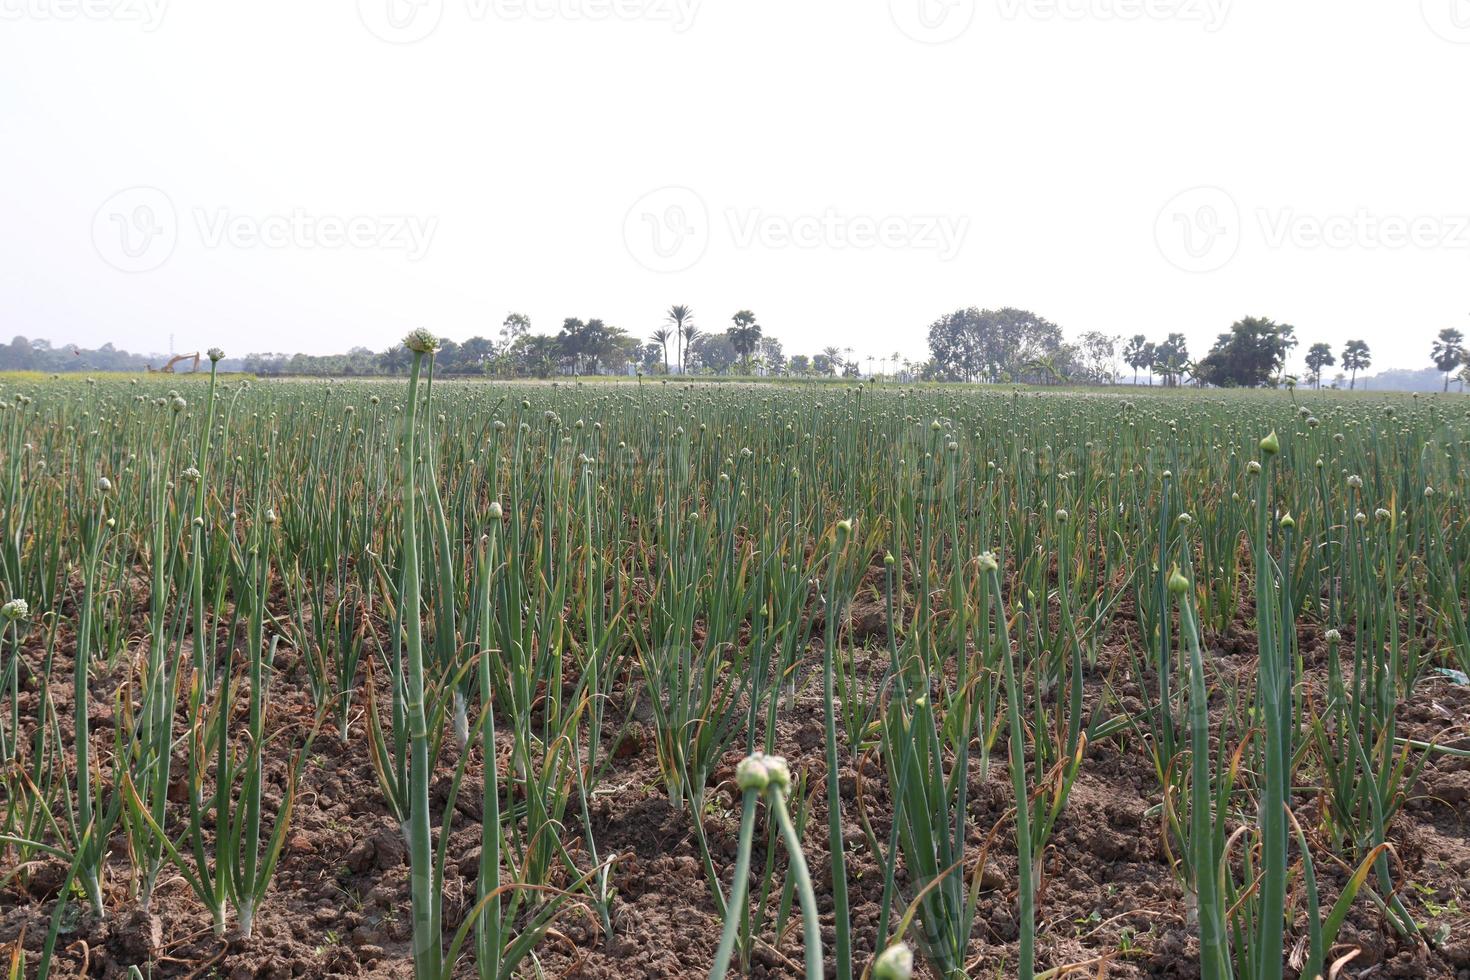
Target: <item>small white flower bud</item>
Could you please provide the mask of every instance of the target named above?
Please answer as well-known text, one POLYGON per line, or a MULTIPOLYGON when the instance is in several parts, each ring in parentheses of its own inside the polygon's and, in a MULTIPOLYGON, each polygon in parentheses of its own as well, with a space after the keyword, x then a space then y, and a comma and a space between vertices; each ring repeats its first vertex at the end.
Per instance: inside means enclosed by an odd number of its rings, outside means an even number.
POLYGON ((789 789, 791 784, 791 774, 786 760, 782 756, 768 755, 762 757, 762 762, 768 772, 769 786, 783 791, 789 789))
POLYGON ((911 949, 902 941, 887 948, 874 962, 873 971, 873 980, 910 980, 913 971, 914 959, 911 949))
POLYGON ((754 790, 758 792, 764 791, 770 781, 770 774, 761 753, 755 753, 742 760, 737 766, 735 776, 737 787, 743 792, 754 790))

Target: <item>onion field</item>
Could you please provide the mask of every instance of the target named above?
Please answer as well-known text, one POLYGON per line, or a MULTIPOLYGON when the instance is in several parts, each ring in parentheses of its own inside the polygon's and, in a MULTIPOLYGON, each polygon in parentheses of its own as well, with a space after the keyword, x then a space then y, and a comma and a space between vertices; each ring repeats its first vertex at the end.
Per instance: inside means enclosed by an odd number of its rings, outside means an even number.
POLYGON ((12 977, 820 978, 1165 977, 1470 977, 1470 399, 1357 392, 1097 389, 1087 392, 850 383, 714 383, 665 378, 544 382, 435 381, 433 336, 415 331, 409 372, 392 380, 260 381, 229 375, 0 379, 0 963, 12 977))

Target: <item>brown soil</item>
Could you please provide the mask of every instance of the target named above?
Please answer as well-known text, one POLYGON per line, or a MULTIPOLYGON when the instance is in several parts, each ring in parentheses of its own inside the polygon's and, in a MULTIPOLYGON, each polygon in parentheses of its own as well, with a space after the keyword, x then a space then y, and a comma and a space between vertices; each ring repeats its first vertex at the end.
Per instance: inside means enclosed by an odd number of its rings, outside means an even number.
MULTIPOLYGON (((383 806, 362 732, 360 698, 357 719, 344 744, 329 724, 312 746, 280 868, 251 940, 213 937, 207 917, 182 880, 165 873, 150 917, 129 910, 126 856, 114 852, 106 888, 110 918, 97 923, 73 907, 65 919, 55 975, 123 978, 130 963, 154 977, 400 977, 410 975, 408 867, 403 839, 383 806)), ((1081 774, 1043 862, 1038 958, 1041 965, 1089 964, 1083 976, 1186 977, 1197 975, 1195 935, 1151 810, 1161 802, 1157 777, 1136 736, 1089 744, 1081 774)), ((600 855, 616 854, 611 936, 588 914, 567 913, 537 954, 547 976, 584 978, 701 977, 707 972, 720 929, 687 816, 673 809, 663 795, 649 734, 636 724, 616 753, 616 761, 589 805, 600 855)), ((1392 830, 1403 900, 1430 937, 1429 947, 1401 941, 1367 900, 1358 900, 1339 939, 1338 955, 1357 950, 1342 976, 1470 978, 1470 762, 1440 757, 1431 762, 1392 830)), ((1000 825, 984 858, 971 976, 1010 976, 1015 958, 1014 847, 1006 815, 1013 803, 1001 738, 989 774, 971 773, 972 860, 980 857, 990 828, 1000 825)), ((776 741, 796 773, 807 772, 812 806, 804 841, 831 940, 819 646, 814 644, 794 707, 784 710, 776 741)), ((864 843, 858 792, 879 839, 886 839, 888 802, 882 767, 867 757, 841 773, 854 940, 860 970, 874 953, 882 874, 864 843)), ((0 897, 0 943, 22 939, 32 958, 40 947, 66 870, 54 859, 25 870, 0 897)), ((1470 690, 1431 673, 1401 710, 1403 735, 1470 745, 1470 690)), ((468 786, 460 796, 445 884, 447 922, 455 925, 473 903, 478 855, 478 786, 468 786)), ((716 775, 706 833, 725 888, 733 865, 739 815, 730 780, 740 753, 732 752, 716 775)), ((299 664, 283 649, 274 694, 272 731, 309 723, 311 702, 299 664)), ((799 916, 793 912, 784 935, 765 934, 756 948, 751 977, 801 977, 799 916)), ((1217 670, 1249 676, 1255 666, 1239 632, 1210 642, 1217 670)), ((1093 678, 1125 674, 1130 623, 1122 616, 1093 678)), ((120 676, 93 681, 94 729, 110 738, 111 700, 120 676)), ((883 612, 860 606, 854 613, 853 639, 881 647, 883 612)), ((1322 842, 1314 841, 1325 902, 1333 900, 1344 878, 1322 842)), ((269 799, 279 805, 287 777, 280 759, 270 773, 269 799)), ((860 670, 880 671, 887 654, 856 649, 860 670)), ((53 666, 54 677, 70 677, 70 654, 63 643, 53 666)), ((71 709, 64 683, 54 692, 65 726, 71 709)), ((38 697, 33 687, 23 696, 22 716, 34 717, 38 697)), ((1119 690, 1126 707, 1140 691, 1128 681, 1119 690)), ((756 868, 764 861, 763 834, 757 833, 756 868)), ((1086 693, 1090 704, 1102 696, 1100 679, 1086 693)), ((445 801, 448 774, 436 786, 435 800, 445 801)), ((1313 800, 1301 797, 1297 813, 1310 814, 1313 800)))

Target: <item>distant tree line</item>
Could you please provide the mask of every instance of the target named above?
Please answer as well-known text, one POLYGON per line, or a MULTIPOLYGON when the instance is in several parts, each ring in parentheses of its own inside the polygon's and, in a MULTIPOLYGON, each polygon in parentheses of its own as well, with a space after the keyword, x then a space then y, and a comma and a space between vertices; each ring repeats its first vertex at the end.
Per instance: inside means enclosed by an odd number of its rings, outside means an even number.
MULTIPOLYGON (((929 325, 930 360, 919 369, 922 376, 936 380, 1042 384, 1109 384, 1120 380, 1114 368, 1119 357, 1132 371, 1133 384, 1139 385, 1141 376, 1169 387, 1190 383, 1220 387, 1263 387, 1295 383, 1295 378, 1283 372, 1289 356, 1298 343, 1293 326, 1262 317, 1245 317, 1230 326, 1203 357, 1193 358, 1184 335, 1175 331, 1157 342, 1140 333, 1125 340, 1096 331, 1083 332, 1074 344, 1066 340, 1060 326, 1030 311, 1013 308, 993 310, 970 307, 944 315, 929 325)), ((1465 342, 1457 330, 1442 331, 1434 351, 1435 362, 1446 374, 1467 361, 1465 342)), ((1355 387, 1358 373, 1371 365, 1371 353, 1365 341, 1351 339, 1342 346, 1341 363, 1350 387, 1355 387)), ((1340 362, 1328 343, 1313 343, 1304 356, 1310 382, 1320 387, 1325 369, 1340 362)))
MULTIPOLYGON (((815 353, 787 355, 780 340, 768 333, 750 309, 737 310, 722 328, 703 329, 690 305, 674 304, 645 342, 599 318, 565 318, 556 334, 533 332, 530 318, 520 313, 507 314, 494 338, 474 335, 461 342, 446 339, 435 357, 436 374, 452 376, 538 377, 624 374, 743 375, 948 381, 1035 384, 1109 384, 1119 382, 1118 359, 1130 368, 1135 386, 1142 376, 1167 386, 1266 387, 1297 383, 1284 369, 1298 343, 1295 326, 1256 316, 1244 317, 1222 333, 1204 356, 1192 359, 1184 334, 1175 332, 1156 342, 1139 333, 1127 339, 1089 330, 1070 343, 1057 324, 1028 310, 963 308, 937 318, 928 328, 929 359, 915 362, 899 353, 857 355, 852 347, 829 346, 815 353)), ((222 362, 221 369, 258 375, 367 376, 406 373, 411 363, 411 353, 397 344, 379 353, 360 345, 340 354, 252 353, 222 362)), ((164 366, 168 356, 134 354, 106 343, 95 350, 18 336, 0 347, 0 370, 63 372, 140 372, 164 366)), ((1304 356, 1308 383, 1320 388, 1327 368, 1341 366, 1335 382, 1355 389, 1359 373, 1372 366, 1372 353, 1364 340, 1347 340, 1338 352, 1325 342, 1311 343, 1304 356)), ((1441 329, 1430 350, 1430 360, 1442 377, 1441 390, 1470 381, 1470 350, 1460 329, 1441 329)))
POLYGON ((1186 339, 1179 333, 1169 333, 1163 342, 1149 341, 1144 334, 1135 334, 1126 344, 1123 351, 1123 361, 1133 369, 1134 385, 1138 384, 1139 371, 1143 371, 1151 386, 1156 374, 1165 386, 1171 387, 1182 383, 1185 377, 1190 374, 1191 362, 1186 339))
POLYGON ((676 303, 667 310, 664 324, 652 331, 648 344, 640 349, 640 366, 646 373, 815 377, 912 376, 917 365, 904 359, 900 352, 859 358, 851 347, 828 346, 819 353, 786 355, 782 341, 767 333, 752 310, 737 310, 724 328, 702 329, 691 306, 676 303))
POLYGON ((50 341, 17 336, 8 344, 0 344, 0 371, 37 371, 47 373, 57 373, 74 371, 115 372, 144 372, 150 362, 149 357, 116 349, 110 342, 97 349, 80 348, 74 345, 53 346, 50 341))
MULTIPOLYGON (((533 333, 529 316, 513 312, 505 317, 495 338, 475 335, 459 342, 445 338, 434 358, 436 374, 449 376, 549 377, 554 374, 578 375, 623 373, 637 359, 639 343, 626 332, 598 318, 565 317, 557 334, 533 333)), ((359 347, 343 355, 295 355, 278 366, 275 360, 263 358, 255 363, 247 357, 244 369, 257 374, 405 374, 412 363, 412 354, 399 343, 378 354, 359 347)))
MULTIPOLYGON (((1182 334, 1171 333, 1162 344, 1153 344, 1140 334, 1132 338, 1124 349, 1124 359, 1136 371, 1145 370, 1163 377, 1166 384, 1181 384, 1187 379, 1197 384, 1221 387, 1267 387, 1296 383, 1296 378, 1283 372, 1290 354, 1298 345, 1295 327, 1264 317, 1242 318, 1220 335, 1208 353, 1192 362, 1182 334)), ((1371 366, 1371 353, 1367 344, 1359 339, 1344 343, 1341 356, 1342 367, 1350 373, 1349 386, 1355 387, 1358 372, 1371 366)), ((1311 383, 1320 388, 1324 370, 1338 363, 1330 345, 1318 341, 1309 347, 1304 359, 1311 383)))

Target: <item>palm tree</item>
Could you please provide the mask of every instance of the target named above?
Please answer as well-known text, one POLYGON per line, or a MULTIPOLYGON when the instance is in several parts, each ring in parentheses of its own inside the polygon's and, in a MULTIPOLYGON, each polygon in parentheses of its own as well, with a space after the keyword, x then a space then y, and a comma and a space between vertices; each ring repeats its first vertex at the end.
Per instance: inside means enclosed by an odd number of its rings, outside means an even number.
POLYGON ((834 345, 824 348, 822 353, 827 357, 832 368, 834 374, 840 374, 843 365, 842 356, 842 350, 834 345))
POLYGON ((1155 373, 1162 375, 1166 387, 1177 386, 1188 362, 1189 354, 1185 337, 1179 333, 1170 333, 1164 342, 1157 345, 1146 344, 1145 348, 1150 355, 1150 361, 1155 373))
POLYGON ((682 374, 684 368, 683 342, 686 335, 686 327, 692 323, 693 312, 689 306, 682 304, 675 304, 668 310, 667 319, 673 326, 675 334, 677 347, 677 363, 682 374))
POLYGON ((1329 345, 1322 342, 1312 344, 1305 357, 1305 363, 1310 373, 1316 388, 1320 390, 1322 372, 1325 367, 1335 365, 1335 359, 1329 345))
POLYGON ((691 323, 683 326, 684 346, 686 361, 692 351, 692 346, 696 339, 702 336, 702 331, 691 323))
POLYGON ((1465 361, 1467 351, 1464 345, 1464 336, 1458 329, 1448 327, 1441 330, 1432 347, 1431 357, 1437 368, 1445 374, 1443 391, 1447 393, 1451 371, 1465 361))
POLYGON ((733 325, 727 332, 731 343, 737 353, 741 355, 745 374, 750 374, 750 359, 760 342, 762 329, 756 321, 755 315, 750 310, 740 310, 732 317, 733 325))
POLYGON ((661 327, 653 331, 651 335, 652 341, 659 344, 662 350, 663 359, 666 376, 669 372, 668 365, 668 359, 667 344, 673 335, 670 329, 661 327))
POLYGON ((1132 337, 1124 348, 1123 355, 1125 362, 1134 369, 1134 385, 1137 386, 1139 368, 1144 367, 1143 352, 1147 342, 1146 335, 1138 334, 1132 337))
POLYGON ((1372 357, 1368 346, 1363 340, 1348 340, 1344 347, 1342 357, 1342 366, 1350 372, 1350 390, 1355 388, 1356 373, 1361 369, 1365 369, 1371 366, 1372 357))
POLYGON ((408 366, 412 357, 407 349, 400 344, 395 344, 387 349, 383 354, 379 355, 379 362, 388 373, 396 374, 408 366))
POLYGON ((1030 375, 1039 376, 1042 384, 1047 385, 1060 383, 1061 378, 1056 366, 1055 359, 1051 354, 1042 354, 1035 357, 1030 358, 1023 363, 1022 370, 1030 375))

